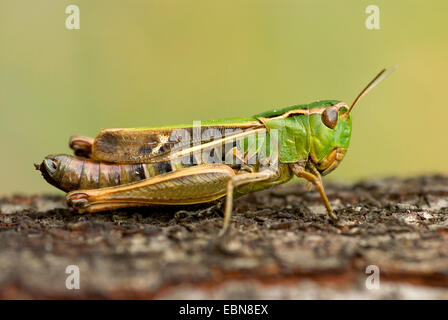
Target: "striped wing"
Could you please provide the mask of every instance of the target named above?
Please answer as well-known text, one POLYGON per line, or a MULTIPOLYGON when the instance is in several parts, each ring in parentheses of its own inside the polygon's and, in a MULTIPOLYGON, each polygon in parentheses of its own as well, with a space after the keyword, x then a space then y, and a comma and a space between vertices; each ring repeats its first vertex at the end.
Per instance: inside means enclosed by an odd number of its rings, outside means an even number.
POLYGON ((264 125, 260 122, 251 118, 233 122, 225 121, 208 123, 204 122, 201 127, 188 126, 133 129, 103 129, 94 141, 92 148, 92 158, 99 161, 119 163, 155 163, 164 162, 177 157, 182 157, 195 150, 206 148, 212 148, 218 144, 222 144, 241 136, 246 136, 255 133, 260 130, 264 130, 264 125))

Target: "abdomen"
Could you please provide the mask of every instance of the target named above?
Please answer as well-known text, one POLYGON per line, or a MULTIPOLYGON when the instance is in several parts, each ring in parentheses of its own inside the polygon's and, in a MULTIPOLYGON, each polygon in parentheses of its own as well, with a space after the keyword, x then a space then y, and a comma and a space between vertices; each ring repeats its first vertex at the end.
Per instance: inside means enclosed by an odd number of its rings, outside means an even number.
POLYGON ((58 179, 59 185, 57 187, 67 192, 75 190, 86 189, 95 189, 121 185, 139 181, 162 174, 173 171, 170 162, 165 162, 150 164, 120 164, 103 162, 70 156, 68 154, 61 165, 58 179))

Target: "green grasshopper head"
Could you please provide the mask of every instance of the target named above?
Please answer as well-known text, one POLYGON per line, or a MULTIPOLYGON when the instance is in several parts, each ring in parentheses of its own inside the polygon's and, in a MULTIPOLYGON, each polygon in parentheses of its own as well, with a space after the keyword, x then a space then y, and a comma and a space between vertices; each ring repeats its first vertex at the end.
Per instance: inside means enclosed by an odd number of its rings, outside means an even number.
POLYGON ((324 175, 328 174, 337 167, 342 160, 348 148, 350 142, 352 127, 351 116, 348 112, 349 108, 345 102, 339 102, 327 107, 310 110, 309 120, 310 124, 310 156, 309 160, 313 162, 317 169, 324 175))
POLYGON ((310 128, 311 132, 310 159, 323 176, 333 171, 337 167, 344 157, 350 142, 352 126, 351 117, 351 112, 358 101, 393 71, 395 70, 395 66, 389 70, 384 69, 370 81, 368 85, 360 92, 350 107, 345 102, 338 102, 315 111, 310 110, 310 128))

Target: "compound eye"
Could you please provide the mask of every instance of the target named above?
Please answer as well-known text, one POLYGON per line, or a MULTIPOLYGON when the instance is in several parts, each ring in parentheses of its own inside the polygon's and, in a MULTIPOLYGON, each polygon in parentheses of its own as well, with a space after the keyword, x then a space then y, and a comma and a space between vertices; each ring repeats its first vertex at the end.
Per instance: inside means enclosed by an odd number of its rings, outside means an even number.
POLYGON ((334 107, 329 107, 324 110, 321 117, 322 119, 322 121, 328 128, 333 129, 336 127, 338 119, 338 110, 337 108, 333 106, 334 107))

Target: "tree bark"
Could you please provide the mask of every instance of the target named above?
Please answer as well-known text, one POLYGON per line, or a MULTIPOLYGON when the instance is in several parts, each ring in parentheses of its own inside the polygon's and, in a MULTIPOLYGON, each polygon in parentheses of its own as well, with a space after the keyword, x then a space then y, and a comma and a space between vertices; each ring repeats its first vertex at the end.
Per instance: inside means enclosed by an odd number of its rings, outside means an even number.
POLYGON ((216 237, 222 225, 222 212, 215 206, 156 207, 132 209, 96 214, 78 215, 66 207, 64 198, 47 195, 0 197, 0 299, 29 298, 105 298, 192 299, 381 299, 448 298, 448 178, 441 176, 422 176, 408 179, 391 178, 362 181, 356 184, 326 184, 327 194, 340 219, 336 224, 330 221, 316 191, 307 192, 303 184, 293 183, 236 199, 230 232, 223 238, 216 237), (78 266, 80 273, 80 289, 66 289, 66 268, 70 265, 78 266))

